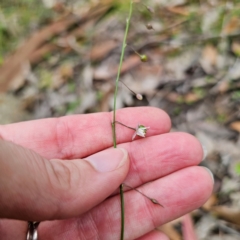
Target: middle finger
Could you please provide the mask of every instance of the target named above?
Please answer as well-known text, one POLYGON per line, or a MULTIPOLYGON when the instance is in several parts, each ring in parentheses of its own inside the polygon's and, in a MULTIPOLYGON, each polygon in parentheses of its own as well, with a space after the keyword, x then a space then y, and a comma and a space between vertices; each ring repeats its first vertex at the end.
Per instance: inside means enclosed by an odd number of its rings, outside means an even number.
POLYGON ((119 144, 119 147, 124 148, 128 151, 130 160, 130 169, 127 177, 124 182, 129 185, 133 187, 139 186, 145 183, 162 177, 184 168, 198 165, 201 161, 203 157, 203 150, 202 146, 198 140, 193 136, 186 133, 177 132, 173 133, 168 133, 150 137, 148 138, 135 141, 129 143, 119 144))

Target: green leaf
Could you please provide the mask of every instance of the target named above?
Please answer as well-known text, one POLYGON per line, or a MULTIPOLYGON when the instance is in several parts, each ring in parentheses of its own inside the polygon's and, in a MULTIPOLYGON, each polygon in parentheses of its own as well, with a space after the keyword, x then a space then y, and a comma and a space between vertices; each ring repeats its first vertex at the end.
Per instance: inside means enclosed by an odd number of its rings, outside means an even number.
POLYGON ((235 167, 235 171, 239 176, 240 174, 240 162, 236 164, 235 167))

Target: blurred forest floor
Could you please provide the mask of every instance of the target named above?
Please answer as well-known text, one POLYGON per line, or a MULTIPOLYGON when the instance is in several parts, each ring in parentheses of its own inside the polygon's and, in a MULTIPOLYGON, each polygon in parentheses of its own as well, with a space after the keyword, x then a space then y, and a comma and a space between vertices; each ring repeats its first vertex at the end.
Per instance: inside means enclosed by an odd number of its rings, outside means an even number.
MULTIPOLYGON (((120 89, 117 102, 117 108, 136 106, 153 106, 165 110, 172 118, 173 131, 184 131, 195 135, 207 149, 208 154, 202 165, 211 169, 215 178, 215 188, 210 200, 201 208, 182 218, 160 227, 173 240, 184 239, 182 226, 193 232, 198 240, 231 240, 240 239, 240 104, 240 0, 151 0, 135 3, 133 16, 127 42, 126 54, 122 70, 120 89), (142 102, 138 100, 124 85, 144 96, 142 102), (147 55, 148 61, 143 63, 134 51, 147 55), (193 222, 193 228, 189 216, 193 222)), ((22 0, 0 0, 0 91, 0 123, 4 124, 27 120, 74 114, 108 111, 112 110, 114 88, 128 8, 128 1, 104 0, 100 1, 22 0)))

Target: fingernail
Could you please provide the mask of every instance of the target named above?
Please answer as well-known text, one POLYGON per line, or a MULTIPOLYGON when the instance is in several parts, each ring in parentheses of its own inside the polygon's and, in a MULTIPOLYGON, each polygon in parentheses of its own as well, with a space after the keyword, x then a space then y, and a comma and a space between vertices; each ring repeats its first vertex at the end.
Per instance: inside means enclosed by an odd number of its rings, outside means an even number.
POLYGON ((206 169, 210 175, 213 181, 214 184, 214 178, 213 174, 209 168, 205 167, 202 166, 202 168, 206 169))
POLYGON ((89 162, 93 167, 96 171, 101 172, 108 172, 113 171, 124 165, 126 161, 128 158, 128 154, 126 150, 121 148, 112 148, 114 149, 109 149, 102 151, 90 156, 86 159, 85 160, 89 162))
POLYGON ((202 144, 203 154, 202 162, 204 160, 205 160, 206 157, 208 153, 207 147, 206 149, 205 145, 202 144))

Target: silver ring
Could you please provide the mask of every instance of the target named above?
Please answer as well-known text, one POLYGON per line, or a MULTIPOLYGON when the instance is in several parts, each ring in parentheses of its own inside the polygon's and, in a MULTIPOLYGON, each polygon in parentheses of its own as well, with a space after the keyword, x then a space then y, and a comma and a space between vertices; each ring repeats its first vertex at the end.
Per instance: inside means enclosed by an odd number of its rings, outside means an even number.
POLYGON ((26 240, 38 240, 37 226, 38 227, 40 223, 41 222, 28 222, 28 229, 27 236, 26 240))

